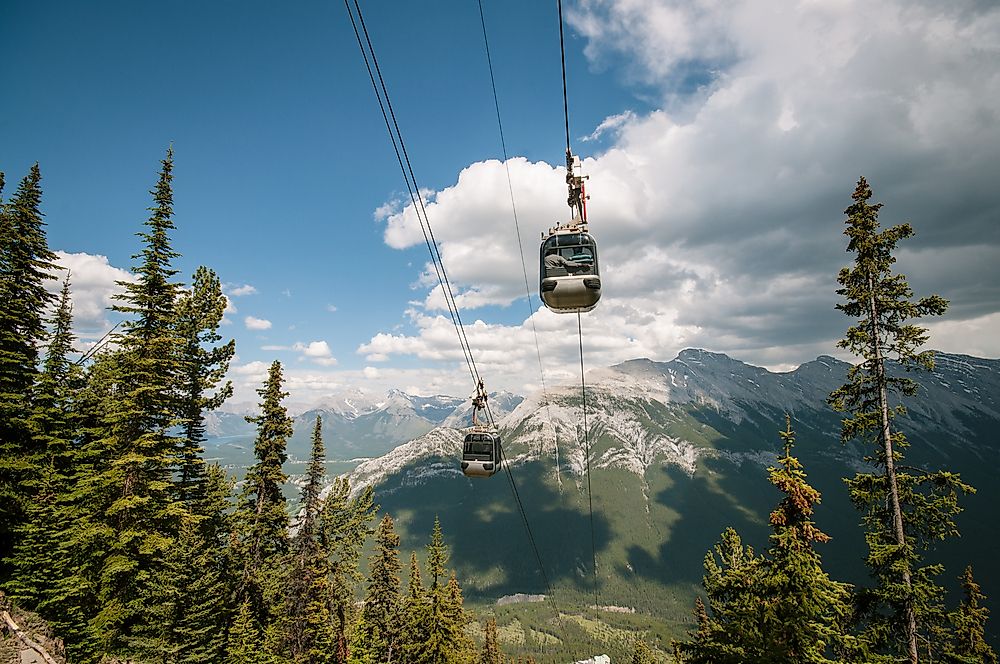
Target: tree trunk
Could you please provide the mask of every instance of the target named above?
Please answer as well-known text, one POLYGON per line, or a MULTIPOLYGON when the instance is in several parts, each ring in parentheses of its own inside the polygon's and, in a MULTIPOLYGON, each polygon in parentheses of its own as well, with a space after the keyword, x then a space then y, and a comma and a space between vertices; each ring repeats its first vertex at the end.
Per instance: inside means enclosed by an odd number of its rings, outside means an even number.
POLYGON ((0 612, 0 616, 14 635, 26 646, 34 651, 48 664, 58 664, 48 653, 43 646, 32 639, 25 633, 20 628, 8 612, 5 610, 0 612))
MULTIPOLYGON (((885 368, 885 362, 881 348, 880 329, 877 316, 878 312, 874 292, 874 278, 869 274, 868 279, 869 293, 869 314, 871 326, 871 337, 870 342, 875 360, 875 376, 879 394, 878 400, 881 420, 881 436, 884 448, 886 474, 889 490, 895 538, 899 547, 905 547, 906 541, 895 470, 891 437, 885 368)), ((911 579, 910 570, 905 568, 902 575, 908 593, 904 605, 908 646, 908 654, 911 664, 918 664, 917 628, 911 593, 911 579)))

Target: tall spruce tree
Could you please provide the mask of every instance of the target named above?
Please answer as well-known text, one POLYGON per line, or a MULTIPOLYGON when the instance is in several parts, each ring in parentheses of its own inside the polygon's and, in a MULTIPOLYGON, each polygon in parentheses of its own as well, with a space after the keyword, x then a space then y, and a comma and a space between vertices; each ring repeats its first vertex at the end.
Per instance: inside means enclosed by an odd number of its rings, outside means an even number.
POLYGON ((696 601, 696 616, 698 627, 690 642, 679 644, 687 662, 694 664, 739 664, 745 662, 756 662, 763 651, 766 635, 763 627, 765 606, 761 603, 759 594, 765 583, 764 560, 748 546, 744 547, 738 534, 733 528, 727 528, 714 548, 714 552, 708 552, 705 558, 703 584, 709 600, 710 616, 700 597, 696 601))
POLYGON ((479 659, 479 664, 505 664, 505 659, 500 644, 499 633, 495 617, 491 616, 486 622, 484 630, 484 644, 479 659))
POLYGON ((420 662, 421 647, 427 640, 426 628, 428 624, 429 604, 427 595, 421 579, 419 564, 415 553, 411 553, 407 590, 402 602, 402 622, 403 626, 401 642, 401 653, 405 661, 420 662))
POLYGON ((320 513, 320 536, 323 549, 329 553, 331 606, 335 640, 334 659, 335 664, 344 664, 349 659, 349 640, 355 620, 355 586, 364 579, 359 570, 361 552, 367 538, 374 532, 370 526, 379 508, 374 504, 373 489, 370 485, 352 498, 350 485, 347 477, 337 477, 330 487, 320 513))
MULTIPOLYGON (((292 433, 292 421, 282 403, 287 394, 282 391, 282 365, 275 360, 270 367, 264 386, 257 391, 261 398, 260 415, 246 418, 250 422, 256 424, 255 455, 258 461, 248 470, 237 507, 235 518, 237 532, 236 553, 241 569, 241 577, 238 583, 238 597, 241 602, 248 602, 259 632, 268 638, 268 629, 273 627, 284 604, 283 589, 289 544, 287 507, 282 488, 288 477, 282 467, 287 458, 286 449, 288 439, 292 433)), ((268 644, 280 639, 272 633, 268 644)))
POLYGON ((933 369, 933 354, 918 350, 927 340, 927 330, 908 321, 945 312, 948 303, 936 294, 915 300, 904 275, 893 272, 897 242, 914 235, 910 224, 901 224, 881 231, 878 218, 882 203, 869 204, 873 191, 862 176, 852 196, 854 203, 845 210, 848 251, 855 253, 854 265, 840 270, 838 294, 846 300, 836 307, 856 321, 837 344, 861 359, 848 371, 848 382, 830 395, 830 404, 844 414, 841 435, 843 442, 858 439, 870 445, 866 460, 880 469, 874 473, 859 473, 847 482, 852 502, 861 510, 869 551, 867 562, 876 586, 859 592, 859 605, 866 620, 864 636, 882 652, 901 655, 914 664, 918 661, 921 640, 933 649, 947 642, 942 637, 946 614, 940 601, 944 593, 934 580, 943 570, 939 565, 925 565, 922 553, 930 543, 958 534, 954 519, 959 511, 958 494, 975 491, 954 473, 903 469, 901 462, 908 441, 892 420, 906 411, 898 399, 914 395, 918 386, 913 379, 890 372, 889 361, 907 369, 933 369))
POLYGON ((395 533, 393 519, 386 513, 375 531, 375 550, 370 558, 368 587, 352 641, 350 661, 360 664, 390 664, 403 661, 400 651, 402 624, 401 618, 400 577, 401 570, 398 555, 399 536, 395 533))
POLYGON ((97 577, 99 610, 92 623, 109 653, 126 656, 132 652, 132 643, 146 628, 151 609, 146 603, 155 571, 172 548, 183 511, 176 502, 170 478, 177 438, 171 432, 179 424, 176 389, 180 374, 174 307, 180 285, 173 280, 176 274, 171 262, 179 255, 171 249, 170 232, 174 229, 172 180, 173 152, 168 148, 155 188, 151 192, 154 202, 142 237, 143 249, 133 257, 139 261, 133 272, 136 280, 119 282, 123 290, 114 309, 128 316, 116 338, 119 346, 117 368, 111 389, 117 398, 105 400, 97 443, 107 450, 110 464, 99 470, 92 487, 98 494, 87 501, 98 513, 95 521, 106 529, 100 543, 102 565, 97 577))
POLYGON ((153 571, 147 589, 146 604, 149 608, 149 618, 132 641, 132 648, 146 660, 166 664, 191 664, 220 661, 224 655, 226 626, 229 615, 226 604, 228 594, 219 560, 219 551, 206 543, 200 525, 201 518, 187 513, 182 519, 171 555, 165 558, 153 571))
POLYGON ((73 350, 72 313, 68 275, 63 283, 42 371, 36 384, 34 405, 28 422, 37 453, 33 463, 36 473, 28 500, 27 519, 19 529, 13 564, 15 570, 10 586, 10 594, 21 603, 44 616, 59 620, 60 581, 70 573, 70 562, 65 553, 65 542, 71 533, 67 516, 75 471, 76 437, 77 420, 73 403, 75 395, 81 387, 81 370, 68 357, 73 350))
POLYGON ((240 605, 228 633, 225 660, 225 664, 269 664, 267 655, 263 652, 263 639, 258 621, 253 614, 249 600, 244 600, 240 605))
POLYGON ((475 661, 475 643, 465 631, 466 626, 473 618, 465 612, 463 594, 455 572, 452 571, 446 589, 447 601, 443 608, 445 623, 448 627, 448 634, 446 656, 444 661, 459 664, 475 661))
POLYGON ((44 343, 46 309, 55 297, 45 289, 45 283, 54 277, 56 257, 48 248, 40 206, 42 197, 40 168, 36 163, 23 179, 14 195, 4 204, 0 198, 0 334, 0 584, 9 574, 8 562, 19 527, 24 523, 28 499, 34 492, 33 486, 37 483, 37 469, 34 465, 40 452, 39 443, 32 435, 28 419, 31 409, 33 388, 38 374, 38 350, 44 343))
POLYGON ((205 413, 219 407, 233 392, 231 381, 222 382, 235 351, 235 342, 231 340, 221 345, 216 345, 222 338, 218 331, 227 302, 222 292, 220 280, 212 270, 202 266, 196 270, 191 290, 182 293, 176 305, 176 332, 180 342, 181 381, 180 394, 180 418, 184 431, 178 442, 177 458, 178 469, 176 484, 179 499, 196 512, 206 490, 206 477, 203 456, 205 436, 205 413))
POLYGON ((679 645, 693 663, 724 662, 749 662, 777 664, 809 663, 824 664, 835 661, 880 661, 868 654, 863 644, 847 634, 847 624, 850 613, 849 590, 846 585, 831 580, 824 571, 815 545, 830 540, 811 519, 821 494, 808 484, 801 463, 790 453, 795 442, 790 420, 786 417, 786 429, 779 432, 785 448, 778 467, 769 468, 769 481, 785 495, 770 517, 772 531, 770 548, 765 556, 756 556, 749 547, 744 549, 736 532, 728 528, 716 549, 706 557, 704 583, 712 613, 711 618, 702 604, 698 604, 696 614, 698 626, 691 642, 679 645))
POLYGON ((428 546, 427 571, 430 581, 427 591, 426 606, 420 609, 424 623, 420 630, 419 640, 415 639, 411 646, 411 661, 421 664, 436 664, 461 661, 468 655, 470 645, 464 632, 466 621, 462 604, 461 588, 453 575, 447 583, 448 571, 446 567, 449 556, 443 537, 439 518, 435 517, 431 540, 428 546))
POLYGON ((954 640, 952 649, 948 654, 948 661, 954 664, 997 664, 998 660, 997 654, 985 639, 985 626, 990 612, 982 603, 985 598, 980 586, 974 579, 972 567, 968 566, 960 578, 964 597, 957 610, 952 614, 951 619, 954 629, 954 640))
POLYGON ((293 554, 286 609, 287 621, 286 644, 289 655, 294 661, 312 664, 325 664, 333 659, 336 638, 331 611, 332 600, 329 555, 320 532, 320 495, 326 473, 325 456, 321 431, 322 419, 317 415, 312 436, 312 447, 306 481, 301 494, 301 509, 297 532, 293 540, 293 554))
POLYGON ((851 661, 873 661, 861 644, 847 634, 847 626, 851 611, 849 586, 831 580, 822 567, 820 556, 815 549, 815 544, 828 542, 830 538, 818 528, 812 520, 814 508, 820 501, 820 493, 806 482, 806 475, 800 462, 791 453, 795 440, 790 419, 786 414, 786 429, 779 432, 784 446, 783 456, 778 459, 779 467, 769 468, 769 481, 783 493, 784 497, 769 517, 772 528, 771 543, 765 563, 767 588, 760 599, 772 598, 767 611, 766 639, 768 643, 765 660, 777 663, 809 662, 824 663, 834 661, 827 657, 835 653, 848 654, 851 661))

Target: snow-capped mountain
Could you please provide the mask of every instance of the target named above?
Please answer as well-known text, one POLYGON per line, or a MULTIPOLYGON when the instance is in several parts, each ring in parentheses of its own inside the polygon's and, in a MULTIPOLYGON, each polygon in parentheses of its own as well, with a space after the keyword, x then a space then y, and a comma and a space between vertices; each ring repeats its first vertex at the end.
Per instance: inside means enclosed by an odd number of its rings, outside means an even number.
MULTIPOLYGON (((375 394, 359 389, 352 389, 329 395, 311 407, 293 417, 293 435, 288 443, 288 451, 291 458, 306 459, 310 448, 310 439, 317 415, 322 419, 322 432, 328 458, 346 458, 374 456, 382 454, 403 442, 419 437, 466 407, 467 399, 444 395, 418 396, 395 390, 382 394, 375 394)), ((233 413, 221 411, 210 413, 206 419, 209 446, 236 441, 244 446, 251 445, 255 432, 255 425, 246 422, 244 415, 254 413, 233 413)))
MULTIPOLYGON (((593 502, 593 522, 601 582, 613 596, 601 600, 662 611, 687 611, 692 589, 700 581, 702 559, 726 526, 733 526, 757 548, 767 547, 767 518, 779 495, 767 480, 767 467, 775 463, 786 412, 797 434, 795 452, 823 497, 816 520, 834 539, 827 551, 831 572, 848 581, 863 582, 863 540, 841 479, 864 467, 864 447, 839 441, 840 416, 826 404, 827 395, 845 381, 848 364, 825 355, 786 373, 774 373, 716 353, 690 349, 668 362, 640 359, 588 372, 585 427, 580 386, 560 387, 526 397, 497 421, 521 500, 552 583, 585 592, 589 582, 591 547, 588 503, 593 502)), ((441 519, 470 594, 490 596, 544 590, 507 477, 499 475, 487 480, 466 479, 459 470, 464 420, 460 416, 357 466, 351 475, 353 488, 374 484, 382 507, 397 517, 406 547, 419 548, 436 513, 441 519), (410 523, 415 536, 406 540, 410 523)), ((921 386, 917 396, 907 400, 908 414, 897 419, 911 441, 906 460, 911 466, 954 470, 980 491, 964 499, 959 526, 976 549, 941 549, 950 571, 970 562, 983 569, 984 585, 1000 582, 991 560, 1000 555, 993 505, 1000 503, 1000 485, 994 480, 1000 453, 1000 361, 939 353, 935 371, 910 373, 921 386)))

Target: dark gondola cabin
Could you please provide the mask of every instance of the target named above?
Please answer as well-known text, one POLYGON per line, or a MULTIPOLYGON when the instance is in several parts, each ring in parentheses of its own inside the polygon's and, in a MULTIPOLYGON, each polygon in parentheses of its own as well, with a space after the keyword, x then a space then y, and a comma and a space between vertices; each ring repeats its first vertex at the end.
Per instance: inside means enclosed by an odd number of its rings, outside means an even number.
POLYGON ((501 469, 501 442, 500 437, 497 433, 488 431, 473 431, 465 435, 461 466, 463 474, 469 477, 490 477, 501 469))
POLYGON ((572 227, 553 229, 540 246, 540 295, 543 302, 548 308, 558 313, 588 312, 595 307, 601 295, 601 283, 596 242, 590 234, 572 227))

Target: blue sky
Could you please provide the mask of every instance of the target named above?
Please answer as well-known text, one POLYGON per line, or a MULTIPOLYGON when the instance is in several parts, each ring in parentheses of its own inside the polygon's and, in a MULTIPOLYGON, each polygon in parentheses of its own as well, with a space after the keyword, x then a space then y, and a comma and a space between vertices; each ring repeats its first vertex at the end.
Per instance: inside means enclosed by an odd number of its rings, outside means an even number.
MULTIPOLYGON (((821 1, 797 4, 757 1, 583 0, 565 2, 572 137, 590 178, 592 228, 604 251, 605 300, 586 320, 588 364, 598 366, 642 355, 667 361, 684 346, 702 346, 780 370, 828 352, 846 324, 833 309, 836 268, 845 263, 840 222, 858 174, 870 177, 889 224, 909 218, 919 235, 900 260, 918 291, 938 291, 952 300, 952 312, 933 328, 932 346, 990 356, 1000 354, 998 286, 1000 127, 996 114, 999 10, 990 4, 821 1)), ((33 162, 42 166, 50 247, 72 255, 80 335, 93 338, 114 318, 99 311, 116 275, 130 267, 160 161, 168 145, 174 145, 177 266, 187 278, 200 263, 216 270, 233 296, 224 333, 237 339, 239 358, 232 373, 244 402, 272 358, 287 363, 292 396, 304 404, 346 387, 465 393, 458 346, 424 274, 428 254, 400 197, 405 191, 346 12, 338 2, 95 3, 5 3, 0 10, 0 164, 11 192, 33 162), (268 329, 253 329, 252 319, 271 322, 268 329)), ((493 386, 521 391, 537 386, 540 376, 516 243, 499 138, 476 2, 362 2, 419 184, 428 190, 430 217, 455 283, 474 344, 493 386)), ((562 104, 555 2, 483 0, 530 282, 536 280, 535 254, 538 234, 564 215, 562 104)), ((547 380, 569 380, 576 346, 575 318, 534 312, 547 380)))

